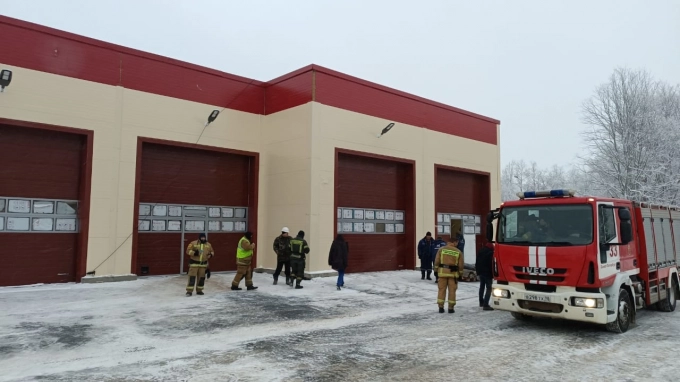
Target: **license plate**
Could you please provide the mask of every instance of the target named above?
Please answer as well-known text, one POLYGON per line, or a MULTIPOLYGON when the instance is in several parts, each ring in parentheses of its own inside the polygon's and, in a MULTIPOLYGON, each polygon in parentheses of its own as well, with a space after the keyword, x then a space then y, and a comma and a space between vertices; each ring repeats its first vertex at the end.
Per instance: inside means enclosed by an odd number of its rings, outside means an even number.
POLYGON ((525 294, 524 297, 525 300, 541 302, 547 302, 547 303, 551 302, 549 296, 543 296, 537 295, 525 294))

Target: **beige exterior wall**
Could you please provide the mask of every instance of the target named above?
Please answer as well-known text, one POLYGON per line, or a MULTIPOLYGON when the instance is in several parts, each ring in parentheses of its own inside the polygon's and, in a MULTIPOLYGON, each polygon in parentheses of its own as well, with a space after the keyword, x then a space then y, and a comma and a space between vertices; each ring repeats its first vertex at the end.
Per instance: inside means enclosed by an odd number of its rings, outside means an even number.
MULTIPOLYGON (((117 87, 0 64, 0 67, 13 70, 13 81, 1 96, 0 117, 4 118, 71 127, 94 131, 90 219, 88 245, 87 272, 96 268, 96 275, 118 275, 130 273, 132 242, 137 143, 139 136, 256 152, 262 152, 262 116, 231 110, 224 110, 216 120, 206 128, 199 140, 210 112, 221 107, 196 103, 117 87)), ((260 221, 267 221, 266 209, 260 208, 260 221)), ((260 174, 261 185, 267 169, 265 164, 260 174)))
POLYGON ((420 235, 427 231, 434 231, 435 211, 434 164, 438 164, 486 172, 490 173, 491 197, 491 206, 498 206, 500 202, 500 146, 483 143, 397 122, 389 133, 378 139, 377 135, 391 121, 344 110, 313 102, 312 117, 312 202, 310 246, 314 252, 310 261, 312 270, 330 269, 327 265, 327 253, 335 235, 334 228, 336 213, 334 206, 334 189, 335 147, 345 149, 413 160, 415 161, 416 180, 416 234, 420 235))
MULTIPOLYGON (((260 153, 259 195, 257 241, 258 267, 273 268, 277 264, 270 244, 284 226, 289 226, 292 236, 300 229, 305 230, 312 252, 307 271, 328 271, 327 254, 334 235, 334 185, 335 147, 409 159, 416 161, 416 233, 434 229, 434 163, 488 172, 491 174, 492 207, 500 203, 499 177, 500 147, 399 123, 386 135, 379 139, 375 137, 389 121, 327 106, 313 102, 267 116, 226 110, 203 131, 209 113, 218 107, 0 64, 1 68, 13 70, 13 82, 0 97, 0 117, 4 118, 71 127, 94 131, 94 146, 87 272, 96 268, 96 275, 118 275, 130 273, 136 165, 137 137, 145 137, 255 152, 260 153)), ((230 249, 222 249, 222 253, 230 254, 230 249)))
POLYGON ((257 266, 261 268, 276 268, 276 257, 272 248, 273 241, 281 232, 281 228, 285 226, 290 229, 290 235, 295 236, 300 229, 308 232, 311 207, 311 186, 310 182, 311 166, 310 154, 311 140, 311 117, 312 103, 300 106, 263 117, 262 139, 263 145, 261 154, 259 204, 257 266))

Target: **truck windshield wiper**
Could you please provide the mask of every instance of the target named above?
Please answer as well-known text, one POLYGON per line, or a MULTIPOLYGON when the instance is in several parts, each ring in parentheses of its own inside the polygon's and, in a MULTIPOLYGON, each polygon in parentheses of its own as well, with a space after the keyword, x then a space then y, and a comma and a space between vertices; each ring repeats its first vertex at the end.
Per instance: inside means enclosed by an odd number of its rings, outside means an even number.
POLYGON ((532 242, 528 241, 504 241, 500 243, 502 244, 515 245, 529 245, 533 244, 532 242))
POLYGON ((571 246, 574 244, 573 243, 565 241, 548 241, 550 242, 547 242, 533 243, 538 246, 571 246))
POLYGON ((504 242, 500 242, 500 244, 513 245, 518 245, 541 246, 570 246, 574 245, 573 243, 565 241, 555 241, 543 242, 521 241, 502 241, 504 242))

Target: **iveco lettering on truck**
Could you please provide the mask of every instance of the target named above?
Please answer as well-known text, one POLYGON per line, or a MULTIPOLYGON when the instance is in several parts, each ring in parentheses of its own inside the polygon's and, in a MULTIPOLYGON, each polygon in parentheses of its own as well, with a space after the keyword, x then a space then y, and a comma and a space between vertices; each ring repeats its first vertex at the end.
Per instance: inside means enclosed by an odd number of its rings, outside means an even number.
POLYGON ((641 309, 654 308, 666 312, 673 312, 680 294, 677 262, 680 258, 680 209, 646 204, 620 199, 576 196, 572 190, 518 192, 519 200, 505 202, 487 215, 487 240, 496 242, 493 267, 494 277, 492 299, 494 309, 508 311, 517 319, 525 320, 535 316, 581 321, 604 325, 610 331, 624 333, 636 319, 636 312, 641 309))

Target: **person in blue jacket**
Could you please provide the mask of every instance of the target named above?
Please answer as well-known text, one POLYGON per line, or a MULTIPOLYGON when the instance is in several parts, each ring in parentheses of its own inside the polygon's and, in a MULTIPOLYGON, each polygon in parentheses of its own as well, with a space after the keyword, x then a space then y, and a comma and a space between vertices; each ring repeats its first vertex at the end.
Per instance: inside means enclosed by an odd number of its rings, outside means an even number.
MULTIPOLYGON (((433 262, 436 257, 436 255, 440 248, 444 247, 447 243, 443 240, 441 236, 438 236, 435 242, 435 246, 433 248, 432 254, 432 258, 433 262)), ((436 270, 434 272, 435 279, 435 283, 438 283, 438 274, 436 270)))
POLYGON ((431 232, 427 232, 425 237, 421 239, 418 245, 418 256, 420 260, 421 279, 424 280, 427 272, 427 280, 432 280, 431 276, 434 258, 432 253, 436 254, 436 250, 434 253, 433 251, 435 243, 432 237, 431 232))

